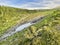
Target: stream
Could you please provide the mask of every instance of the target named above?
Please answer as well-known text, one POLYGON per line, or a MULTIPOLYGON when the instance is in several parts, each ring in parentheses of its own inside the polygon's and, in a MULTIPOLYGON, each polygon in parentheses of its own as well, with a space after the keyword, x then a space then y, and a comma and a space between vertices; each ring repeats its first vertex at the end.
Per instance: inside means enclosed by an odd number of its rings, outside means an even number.
POLYGON ((26 28, 36 23, 37 22, 42 20, 44 16, 39 18, 38 18, 31 21, 27 23, 21 25, 16 28, 14 28, 14 31, 12 30, 6 33, 2 36, 0 37, 0 41, 8 37, 9 36, 10 36, 26 28))

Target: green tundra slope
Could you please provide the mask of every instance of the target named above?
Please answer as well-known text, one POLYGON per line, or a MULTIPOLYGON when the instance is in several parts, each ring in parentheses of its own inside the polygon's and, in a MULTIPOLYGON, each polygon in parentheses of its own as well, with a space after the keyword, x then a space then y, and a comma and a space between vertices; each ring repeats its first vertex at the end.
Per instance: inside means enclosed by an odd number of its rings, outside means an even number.
POLYGON ((51 12, 52 14, 52 11, 47 10, 49 11, 45 10, 40 10, 42 11, 38 10, 32 10, 22 9, 10 7, 0 6, 0 36, 10 28, 16 26, 14 25, 21 24, 27 22, 35 17, 40 17, 41 15, 45 15, 50 13, 51 12))
POLYGON ((49 15, 46 15, 42 20, 31 26, 26 29, 22 30, 22 31, 15 34, 11 36, 6 38, 5 40, 1 41, 0 40, 0 45, 60 45, 60 10, 55 9, 57 10, 55 10, 54 8, 54 12, 52 9, 52 14, 50 11, 49 15))

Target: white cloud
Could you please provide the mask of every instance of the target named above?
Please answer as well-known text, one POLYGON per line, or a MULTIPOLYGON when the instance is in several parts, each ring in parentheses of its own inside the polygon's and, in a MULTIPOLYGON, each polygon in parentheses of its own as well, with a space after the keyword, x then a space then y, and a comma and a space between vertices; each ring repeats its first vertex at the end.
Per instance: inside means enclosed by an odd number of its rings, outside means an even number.
POLYGON ((9 0, 0 0, 0 5, 8 6, 12 4, 11 3, 9 0))
MULTIPOLYGON (((4 5, 9 6, 21 8, 32 9, 50 9, 55 7, 60 6, 60 0, 46 0, 40 1, 42 0, 36 0, 33 2, 28 2, 21 4, 16 5, 12 4, 14 5, 11 4, 11 0, 0 0, 0 5, 4 5)), ((20 0, 20 1, 21 1, 22 0, 20 0)))
POLYGON ((39 2, 31 2, 24 4, 20 5, 21 8, 34 9, 49 9, 54 8, 58 6, 60 6, 60 0, 46 0, 42 2, 38 1, 39 2), (58 2, 59 2, 59 3, 58 4, 58 2), (37 5, 38 5, 38 6, 37 7, 37 5))

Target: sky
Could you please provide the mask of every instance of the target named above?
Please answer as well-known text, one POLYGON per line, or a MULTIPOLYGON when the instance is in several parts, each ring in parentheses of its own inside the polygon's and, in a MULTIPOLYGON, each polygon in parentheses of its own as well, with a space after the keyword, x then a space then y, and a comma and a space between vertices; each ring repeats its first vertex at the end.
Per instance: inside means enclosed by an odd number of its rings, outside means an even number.
POLYGON ((8 6, 20 8, 29 9, 49 9, 54 8, 60 6, 60 0, 0 0, 0 5, 8 6))

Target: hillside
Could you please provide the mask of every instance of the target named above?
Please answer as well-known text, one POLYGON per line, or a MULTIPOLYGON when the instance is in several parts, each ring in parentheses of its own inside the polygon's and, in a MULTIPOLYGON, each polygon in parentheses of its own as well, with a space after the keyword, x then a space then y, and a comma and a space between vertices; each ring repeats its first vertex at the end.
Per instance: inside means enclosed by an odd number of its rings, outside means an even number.
MULTIPOLYGON (((26 23, 27 22, 35 17, 40 17, 42 15, 46 15, 47 14, 51 11, 46 11, 33 10, 22 9, 10 7, 2 6, 0 6, 0 36, 4 34, 3 33, 7 31, 8 29, 13 27, 18 24, 26 23), (48 12, 48 13, 47 13, 47 12, 48 12)), ((51 12, 51 13, 52 13, 53 12, 51 12)))
MULTIPOLYGON (((40 10, 36 10, 36 13, 35 10, 27 10, 27 13, 26 10, 21 13, 20 13, 22 11, 18 12, 16 11, 17 9, 16 8, 13 8, 14 10, 13 11, 5 11, 6 12, 6 15, 3 13, 3 17, 0 19, 1 20, 1 24, 0 25, 3 24, 1 19, 3 18, 3 20, 6 18, 8 18, 8 19, 5 20, 8 20, 9 19, 9 20, 11 20, 11 22, 8 21, 7 23, 3 21, 4 23, 6 23, 6 25, 8 25, 8 26, 6 26, 8 28, 8 27, 11 27, 12 25, 15 25, 17 23, 18 20, 20 20, 25 17, 28 16, 28 18, 25 19, 23 19, 23 22, 27 21, 32 20, 33 18, 35 18, 35 17, 40 17, 41 16, 44 15, 45 17, 41 21, 39 21, 37 23, 9 37, 8 37, 5 39, 6 40, 0 41, 0 45, 60 45, 60 10, 57 9, 52 9, 52 10, 42 10, 41 12, 40 10), (31 12, 28 12, 28 11, 31 11, 31 12), (10 15, 10 18, 9 18, 9 15, 10 15), (22 17, 19 17, 19 16, 22 16, 22 17), (24 14, 23 12, 25 12, 24 14), (13 18, 14 16, 15 18, 13 18), (9 24, 7 24, 8 22, 9 24), (32 12, 33 11, 33 13, 32 12), (7 12, 9 12, 7 13, 7 12), (19 13, 17 14, 17 13, 19 13), (7 16, 8 15, 8 17, 7 16), (23 16, 23 15, 25 15, 23 16), (12 19, 14 19, 12 20, 12 19), (9 26, 9 25, 11 25, 9 26), (16 9, 16 10, 15 9, 16 9), (15 11, 14 10, 15 10, 15 11), (16 11, 16 12, 15 12, 16 11), (10 14, 11 14, 11 15, 10 14), (13 15, 14 14, 14 15, 13 15), (21 15, 20 14, 21 14, 21 15), (13 16, 12 16, 13 15, 13 16), (6 17, 5 17, 6 16, 6 17)), ((5 29, 5 25, 4 26, 1 26, 2 28, 0 28, 0 29, 5 29)), ((10 10, 11 9, 12 10, 13 9, 8 7, 8 8, 6 7, 8 9, 10 10)), ((3 9, 0 9, 0 11, 3 9)), ((20 10, 19 8, 18 10, 20 10)), ((20 21, 21 23, 22 21, 20 21)), ((6 31, 6 30, 3 30, 6 31)), ((5 7, 4 7, 5 8, 5 7)), ((2 15, 2 14, 1 14, 2 15)))

